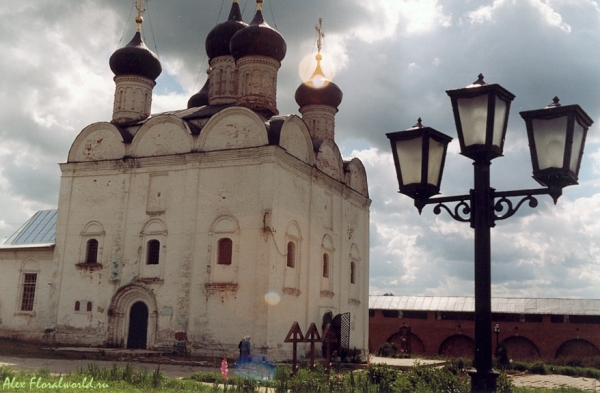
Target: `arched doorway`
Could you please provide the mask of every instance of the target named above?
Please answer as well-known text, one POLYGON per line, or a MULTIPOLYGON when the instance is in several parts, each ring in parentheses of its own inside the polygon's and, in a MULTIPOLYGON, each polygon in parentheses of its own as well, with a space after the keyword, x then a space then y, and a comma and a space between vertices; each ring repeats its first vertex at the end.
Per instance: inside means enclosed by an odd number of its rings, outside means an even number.
POLYGON ((148 319, 148 308, 144 302, 138 301, 132 305, 129 315, 129 324, 127 340, 127 348, 132 349, 146 349, 147 341, 148 319))
POLYGON ((158 314, 156 300, 151 290, 144 283, 130 283, 120 288, 113 296, 108 312, 109 320, 107 340, 107 346, 111 347, 126 348, 152 348, 155 344, 158 318, 158 314))
MULTIPOLYGON (((414 355, 424 354, 425 350, 424 343, 418 336, 411 332, 408 338, 410 341, 410 353, 414 355)), ((387 342, 396 344, 399 349, 403 348, 402 339, 405 338, 401 332, 398 332, 388 337, 387 342)))
POLYGON ((511 336, 502 341, 498 346, 505 346, 509 359, 520 360, 535 360, 540 359, 541 355, 539 350, 535 343, 529 339, 521 336, 511 336))
POLYGON ((582 339, 573 339, 563 343, 558 349, 555 356, 556 358, 565 357, 579 357, 577 358, 600 356, 600 350, 592 343, 586 340, 582 339))
POLYGON ((469 358, 473 356, 475 349, 475 344, 474 340, 470 337, 462 334, 457 334, 459 335, 454 335, 447 338, 442 342, 438 351, 438 354, 448 357, 460 357, 469 358))

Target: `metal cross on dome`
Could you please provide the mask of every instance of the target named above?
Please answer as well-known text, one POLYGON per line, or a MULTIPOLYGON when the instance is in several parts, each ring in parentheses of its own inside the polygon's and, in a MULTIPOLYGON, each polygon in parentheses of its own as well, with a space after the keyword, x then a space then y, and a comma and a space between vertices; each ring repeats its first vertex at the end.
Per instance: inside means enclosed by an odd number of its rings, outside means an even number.
POLYGON ((322 46, 322 38, 326 37, 325 36, 322 27, 322 18, 319 18, 319 24, 317 25, 315 25, 315 29, 318 33, 318 37, 317 42, 318 53, 320 54, 322 46))
POLYGON ((136 0, 135 7, 138 13, 135 19, 137 25, 136 30, 139 32, 141 29, 141 25, 143 21, 143 14, 146 10, 144 6, 144 3, 149 1, 151 0, 136 0))

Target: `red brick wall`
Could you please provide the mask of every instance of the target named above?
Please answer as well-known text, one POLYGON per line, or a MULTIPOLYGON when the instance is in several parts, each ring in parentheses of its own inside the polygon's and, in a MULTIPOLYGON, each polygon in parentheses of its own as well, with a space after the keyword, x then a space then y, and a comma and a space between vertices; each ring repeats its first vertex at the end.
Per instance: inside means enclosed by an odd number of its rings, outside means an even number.
MULTIPOLYGON (((507 346, 509 358, 516 360, 530 358, 554 359, 559 349, 561 355, 582 357, 592 355, 600 355, 600 324, 568 323, 551 323, 549 315, 544 315, 541 322, 492 322, 500 324, 499 341, 507 346)), ((384 318, 380 310, 371 310, 371 315, 369 319, 369 348, 371 353, 376 353, 381 345, 392 338, 404 324, 411 327, 413 338, 412 353, 418 355, 419 348, 423 348, 423 355, 436 356, 440 354, 440 349, 444 342, 444 348, 449 356, 468 353, 472 355, 474 340, 474 321, 444 320, 436 320, 436 312, 427 312, 427 319, 395 318, 384 318)), ((496 346, 496 335, 492 332, 493 346, 496 346)))

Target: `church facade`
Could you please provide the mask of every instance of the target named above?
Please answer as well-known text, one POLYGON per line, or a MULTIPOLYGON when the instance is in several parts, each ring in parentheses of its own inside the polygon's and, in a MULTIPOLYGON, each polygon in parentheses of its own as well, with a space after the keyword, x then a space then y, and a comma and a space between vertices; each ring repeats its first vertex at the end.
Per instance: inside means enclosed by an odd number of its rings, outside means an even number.
MULTIPOLYGON (((152 90, 161 71, 160 62, 141 40, 141 16, 133 41, 113 54, 109 63, 115 75, 114 119, 86 126, 74 140, 66 162, 60 165, 62 174, 58 210, 39 212, 0 248, 2 263, 0 306, 0 334, 6 337, 41 340, 54 343, 129 348, 167 349, 177 345, 194 354, 220 353, 235 356, 240 338, 250 334, 253 352, 274 359, 290 358, 292 347, 283 341, 294 321, 305 331, 314 322, 319 328, 328 316, 344 315, 349 347, 368 351, 369 196, 365 170, 359 159, 343 160, 335 141, 335 115, 343 93, 334 83, 323 78, 318 65, 313 80, 300 86, 295 95, 302 115, 280 115, 277 109, 277 72, 287 50, 283 37, 263 20, 260 0, 253 20, 248 24, 242 21, 239 3, 234 0, 228 20, 216 26, 207 36, 206 47, 211 69, 205 87, 191 98, 186 109, 151 115, 152 90)), ((143 2, 138 0, 140 15, 143 2)))

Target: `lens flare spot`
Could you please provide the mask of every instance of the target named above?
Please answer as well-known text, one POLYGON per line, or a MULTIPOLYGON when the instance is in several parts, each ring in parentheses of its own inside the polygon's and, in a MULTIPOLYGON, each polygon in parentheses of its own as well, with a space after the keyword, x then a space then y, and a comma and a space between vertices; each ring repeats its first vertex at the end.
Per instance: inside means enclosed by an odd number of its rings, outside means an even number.
MULTIPOLYGON (((310 55, 306 55, 301 61, 298 68, 298 72, 301 79, 304 83, 308 82, 314 74, 317 64, 314 53, 310 55)), ((321 68, 324 74, 325 78, 329 80, 333 80, 335 75, 335 66, 329 56, 324 53, 321 62, 321 68)))
POLYGON ((281 300, 281 296, 279 292, 275 290, 270 290, 265 293, 264 298, 265 298, 265 302, 270 305, 273 306, 277 305, 280 301, 281 300))
POLYGON ((316 75, 312 80, 313 87, 317 88, 321 88, 325 85, 326 79, 323 77, 319 75, 316 75))

